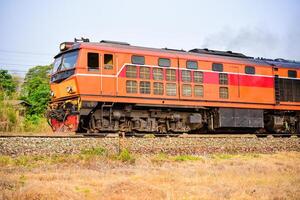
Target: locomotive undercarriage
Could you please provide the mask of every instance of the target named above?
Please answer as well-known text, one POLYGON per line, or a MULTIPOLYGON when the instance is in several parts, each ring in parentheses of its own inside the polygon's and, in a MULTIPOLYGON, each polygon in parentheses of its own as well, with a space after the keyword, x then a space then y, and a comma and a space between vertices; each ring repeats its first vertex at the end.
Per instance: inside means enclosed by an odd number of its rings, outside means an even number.
POLYGON ((62 131, 75 131, 80 133, 97 134, 113 132, 116 133, 159 133, 163 134, 182 133, 243 133, 256 133, 262 135, 271 134, 276 135, 283 134, 288 135, 300 133, 300 113, 293 111, 269 111, 249 109, 221 108, 196 108, 152 107, 147 107, 139 105, 90 102, 83 102, 75 101, 70 101, 53 104, 48 113, 48 117, 53 130, 57 132, 62 131))
POLYGON ((126 105, 102 104, 99 109, 94 109, 88 116, 82 117, 80 122, 82 126, 86 131, 90 133, 109 132, 121 132, 130 133, 134 132, 149 133, 187 133, 193 130, 202 128, 205 124, 205 118, 202 112, 195 113, 197 112, 191 113, 184 110, 176 109, 150 109, 143 107, 139 107, 135 108, 131 105, 126 105))

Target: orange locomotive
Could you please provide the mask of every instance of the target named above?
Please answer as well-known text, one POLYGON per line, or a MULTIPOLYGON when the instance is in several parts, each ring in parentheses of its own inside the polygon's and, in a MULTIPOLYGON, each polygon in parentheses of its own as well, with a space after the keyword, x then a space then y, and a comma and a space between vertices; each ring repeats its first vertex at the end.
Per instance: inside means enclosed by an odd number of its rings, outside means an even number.
POLYGON ((132 46, 127 43, 108 41, 102 41, 98 43, 91 43, 87 38, 79 42, 76 38, 74 42, 65 42, 60 45, 61 52, 55 56, 54 68, 51 77, 51 92, 52 100, 49 106, 48 117, 53 131, 75 131, 83 133, 119 132, 186 133, 194 132, 243 131, 261 133, 300 134, 300 63, 281 59, 257 59, 229 51, 225 52, 205 49, 194 49, 189 51, 170 49, 160 49, 132 46))

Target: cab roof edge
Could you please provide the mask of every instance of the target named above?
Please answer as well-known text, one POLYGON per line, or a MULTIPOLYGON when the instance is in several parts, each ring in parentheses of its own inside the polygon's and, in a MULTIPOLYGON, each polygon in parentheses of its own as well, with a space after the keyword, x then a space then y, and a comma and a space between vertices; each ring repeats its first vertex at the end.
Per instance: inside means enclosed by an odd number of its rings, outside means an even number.
POLYGON ((107 43, 112 44, 125 45, 130 46, 130 44, 126 42, 117 41, 105 40, 101 40, 100 43, 107 43))

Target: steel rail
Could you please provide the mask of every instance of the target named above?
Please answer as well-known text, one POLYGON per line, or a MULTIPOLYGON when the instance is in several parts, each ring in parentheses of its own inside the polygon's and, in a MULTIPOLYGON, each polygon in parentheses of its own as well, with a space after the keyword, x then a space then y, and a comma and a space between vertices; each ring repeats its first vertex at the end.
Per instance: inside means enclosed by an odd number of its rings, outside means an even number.
MULTIPOLYGON (((188 138, 250 138, 271 137, 291 137, 291 135, 282 134, 272 135, 268 135, 264 134, 260 135, 250 134, 153 134, 131 133, 123 134, 113 133, 115 134, 109 133, 99 133, 97 134, 69 135, 1 135, 0 133, 0 138, 68 138, 72 139, 79 138, 119 138, 117 137, 124 138, 145 138, 143 139, 152 138, 183 138, 181 139, 188 138)), ((292 135, 295 136, 300 137, 300 134, 296 135, 292 135)))

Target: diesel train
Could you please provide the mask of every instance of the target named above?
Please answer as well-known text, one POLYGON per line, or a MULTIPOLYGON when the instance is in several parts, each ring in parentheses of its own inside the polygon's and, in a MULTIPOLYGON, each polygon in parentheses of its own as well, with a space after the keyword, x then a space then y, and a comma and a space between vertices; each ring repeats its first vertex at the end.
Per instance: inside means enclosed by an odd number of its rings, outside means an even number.
POLYGON ((164 48, 153 48, 134 46, 124 42, 109 41, 91 42, 87 39, 83 39, 72 42, 64 42, 60 44, 60 52, 56 55, 50 80, 51 88, 51 100, 47 114, 51 126, 54 132, 68 131, 91 134, 98 134, 114 132, 133 133, 158 133, 162 134, 199 133, 218 133, 222 132, 238 133, 243 132, 259 134, 282 134, 291 135, 300 133, 300 62, 280 59, 253 58, 240 53, 196 48, 188 51, 164 48))

